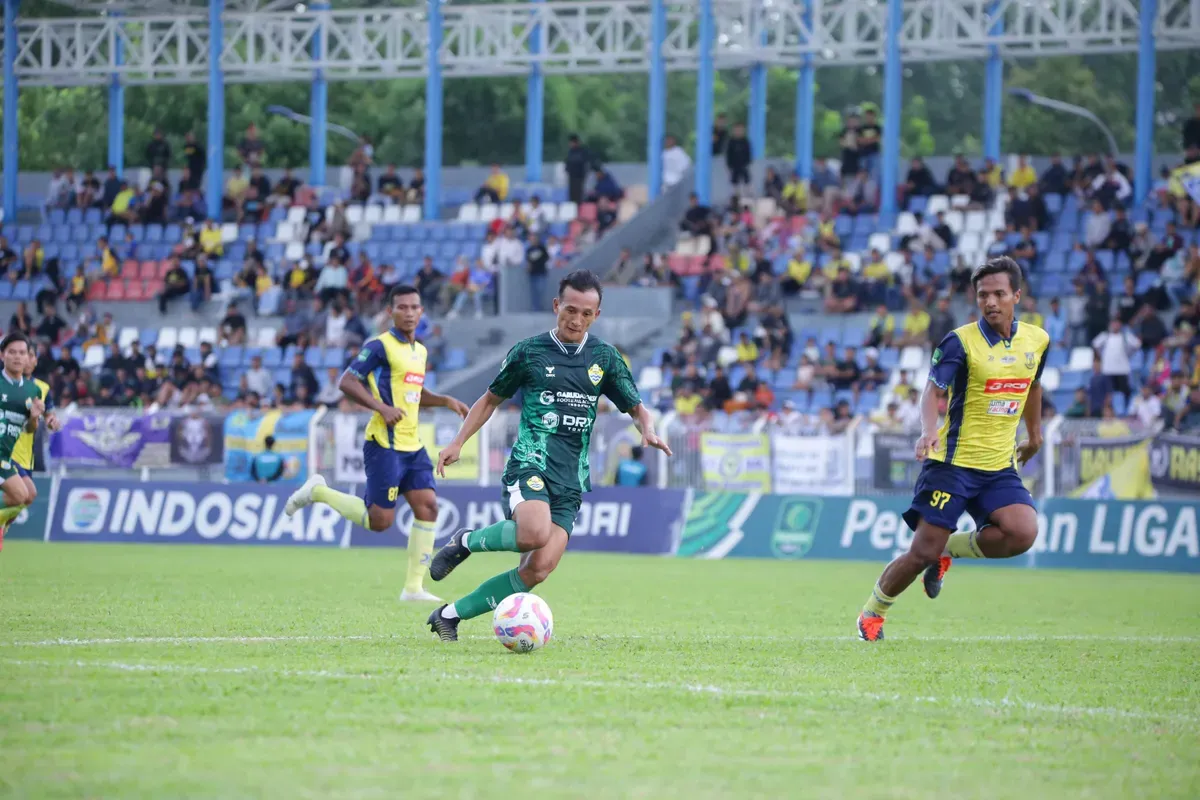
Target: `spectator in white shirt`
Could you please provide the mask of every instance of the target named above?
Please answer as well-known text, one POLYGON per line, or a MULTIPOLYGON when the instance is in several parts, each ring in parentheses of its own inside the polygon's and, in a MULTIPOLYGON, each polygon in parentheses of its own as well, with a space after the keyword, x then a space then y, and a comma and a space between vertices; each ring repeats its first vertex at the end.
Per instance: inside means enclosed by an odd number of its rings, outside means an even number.
POLYGON ((1113 391, 1122 393, 1128 401, 1131 389, 1129 379, 1131 370, 1130 355, 1141 346, 1140 340, 1130 331, 1126 329, 1118 317, 1110 321, 1110 330, 1097 335, 1091 343, 1101 362, 1101 373, 1109 379, 1113 391))
POLYGON ((1146 383, 1142 385, 1140 395, 1132 401, 1129 411, 1129 417, 1138 419, 1144 426, 1149 427, 1162 418, 1162 403, 1151 383, 1146 383))
POLYGON ((539 196, 533 195, 530 200, 526 215, 528 223, 528 228, 530 232, 541 233, 547 225, 553 222, 553 213, 552 209, 542 204, 539 196))
POLYGON ((500 241, 492 231, 489 231, 486 236, 486 240, 481 249, 480 259, 485 267, 494 271, 500 266, 500 241))
POLYGON ((521 265, 525 263, 525 246, 515 235, 512 226, 505 228, 504 234, 499 241, 499 266, 503 268, 521 265))
POLYGON ((272 373, 263 367, 261 356, 254 356, 251 363, 251 367, 245 374, 248 389, 256 393, 261 397, 268 397, 273 387, 272 373))
POLYGON ((673 186, 681 181, 691 165, 691 160, 687 153, 679 146, 674 136, 666 136, 662 161, 663 165, 663 172, 662 179, 665 189, 673 186))
POLYGON ((314 288, 314 291, 323 302, 328 303, 339 297, 344 300, 348 300, 349 273, 344 264, 335 261, 327 264, 321 270, 314 288))
POLYGON ((1097 249, 1108 239, 1112 225, 1111 219, 1100 200, 1093 200, 1091 212, 1085 222, 1084 243, 1088 249, 1097 249))
POLYGON ((327 374, 327 380, 316 395, 315 400, 316 404, 335 407, 340 403, 342 395, 341 391, 338 385, 340 378, 339 372, 337 368, 329 368, 327 374))
POLYGON ((1127 178, 1117 169, 1114 163, 1110 162, 1107 172, 1096 177, 1090 187, 1091 195, 1100 199, 1111 205, 1113 200, 1124 205, 1132 193, 1132 189, 1127 178))

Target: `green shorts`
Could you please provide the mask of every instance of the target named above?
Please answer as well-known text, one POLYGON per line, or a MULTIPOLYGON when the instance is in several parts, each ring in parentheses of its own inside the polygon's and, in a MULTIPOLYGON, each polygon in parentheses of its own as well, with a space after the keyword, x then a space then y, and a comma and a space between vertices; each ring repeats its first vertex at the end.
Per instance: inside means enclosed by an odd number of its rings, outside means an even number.
POLYGON ((515 482, 506 476, 502 495, 506 518, 511 520, 517 505, 526 500, 539 500, 550 505, 552 523, 564 529, 570 537, 574 523, 582 502, 582 494, 577 487, 565 488, 558 484, 551 484, 535 469, 518 471, 515 482))
POLYGON ((11 478, 19 475, 18 466, 14 461, 8 460, 0 461, 0 484, 11 478))

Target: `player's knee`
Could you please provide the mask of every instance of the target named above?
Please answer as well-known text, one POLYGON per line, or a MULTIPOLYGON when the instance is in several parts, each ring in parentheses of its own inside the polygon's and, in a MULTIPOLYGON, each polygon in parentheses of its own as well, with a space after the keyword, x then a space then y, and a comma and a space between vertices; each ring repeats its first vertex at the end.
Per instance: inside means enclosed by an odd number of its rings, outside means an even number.
POLYGON ((373 532, 382 532, 390 528, 394 520, 394 509, 386 509, 375 506, 371 506, 368 512, 368 521, 370 528, 373 532))
POLYGON ((28 490, 23 486, 19 487, 15 487, 6 491, 6 495, 7 505, 12 506, 22 506, 30 504, 32 500, 29 496, 28 490))
POLYGON ((555 568, 556 563, 532 561, 518 571, 520 576, 527 587, 531 589, 540 584, 546 581, 555 568))
POLYGON ((412 506, 413 515, 415 519, 428 522, 436 522, 438 514, 438 508, 436 500, 432 501, 420 501, 412 506))
POLYGON ((935 542, 924 540, 915 539, 912 544, 908 554, 911 560, 918 563, 922 568, 937 561, 942 554, 944 547, 935 542))
POLYGON ((539 520, 534 522, 519 524, 517 533, 518 543, 523 551, 536 550, 546 546, 550 542, 552 529, 549 519, 544 521, 539 520))
POLYGON ((1037 526, 1021 525, 1013 528, 1005 530, 1010 552, 1012 556, 1023 554, 1033 547, 1037 537, 1037 526))

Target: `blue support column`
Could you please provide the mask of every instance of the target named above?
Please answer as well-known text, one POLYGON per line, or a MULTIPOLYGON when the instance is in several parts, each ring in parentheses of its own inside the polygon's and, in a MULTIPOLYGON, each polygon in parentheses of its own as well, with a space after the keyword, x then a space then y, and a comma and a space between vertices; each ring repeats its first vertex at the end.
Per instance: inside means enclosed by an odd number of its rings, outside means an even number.
POLYGON ((648 191, 650 199, 658 197, 662 188, 662 154, 665 135, 666 105, 666 70, 662 50, 666 32, 666 17, 665 0, 652 0, 651 15, 650 71, 649 82, 647 142, 648 191))
POLYGON ((1153 186, 1152 162, 1154 151, 1155 90, 1156 64, 1154 25, 1157 17, 1158 0, 1141 0, 1137 84, 1137 100, 1135 124, 1134 202, 1143 203, 1153 186))
MULTIPOLYGON (((124 156, 124 87, 122 77, 118 72, 110 75, 108 91, 108 165, 114 167, 118 176, 123 176, 124 156)), ((114 35, 113 48, 113 63, 118 66, 124 63, 122 37, 114 35)), ((120 16, 114 12, 112 16, 120 16)))
POLYGON ((225 107, 224 78, 221 62, 223 46, 223 19, 224 0, 209 0, 209 30, 210 34, 209 51, 207 150, 207 177, 205 195, 208 218, 220 220, 223 188, 225 107))
POLYGON ((425 160, 425 179, 424 218, 428 220, 437 220, 440 216, 443 122, 443 92, 440 56, 443 29, 441 0, 427 0, 428 10, 428 56, 426 91, 425 160))
MULTIPOLYGON (((753 159, 758 162, 766 157, 767 120, 768 108, 767 102, 768 86, 766 64, 756 63, 751 67, 750 78, 750 87, 748 133, 753 159)), ((760 32, 759 39, 760 45, 766 45, 766 30, 760 32)))
MULTIPOLYGON (((796 161, 795 167, 801 178, 808 179, 812 178, 815 104, 815 74, 814 59, 811 52, 806 52, 801 58, 796 94, 794 145, 796 161)), ((811 32, 813 21, 812 0, 805 4, 803 16, 804 29, 811 32)), ((805 45, 810 45, 810 41, 805 41, 805 45)))
MULTIPOLYGON (((983 153, 986 158, 991 158, 998 163, 1001 155, 1002 112, 1004 91, 1003 84, 1003 62, 998 45, 989 45, 985 71, 984 115, 983 126, 983 153)), ((1004 33, 1004 23, 999 3, 993 1, 988 8, 988 13, 992 19, 989 36, 998 37, 1004 33)))
MULTIPOLYGON (((313 186, 324 186, 326 182, 328 119, 328 101, 327 82, 323 68, 318 67, 313 74, 310 98, 310 133, 309 184, 313 186)), ((327 52, 326 43, 327 27, 323 18, 330 8, 327 2, 312 3, 311 9, 318 15, 318 24, 311 44, 312 58, 323 61, 327 52)))
POLYGON ((709 205, 711 200, 713 104, 715 70, 713 52, 715 27, 712 0, 699 0, 700 11, 699 30, 699 64, 697 78, 695 190, 702 205, 709 205))
POLYGON ((15 70, 15 60, 17 52, 17 22, 18 0, 4 0, 3 107, 4 111, 3 128, 3 209, 5 220, 15 221, 17 210, 18 173, 18 87, 15 70))
POLYGON ((900 40, 903 0, 887 0, 886 42, 884 71, 883 130, 881 173, 879 181, 881 195, 880 208, 883 214, 895 213, 902 119, 902 66, 900 54, 900 40))
MULTIPOLYGON (((526 181, 533 183, 542 181, 544 125, 544 78, 541 64, 535 61, 531 65, 527 83, 527 101, 525 146, 526 164, 526 181)), ((539 24, 534 24, 529 35, 529 50, 531 55, 539 55, 542 51, 543 27, 539 24)), ((539 4, 542 0, 531 0, 539 4)))

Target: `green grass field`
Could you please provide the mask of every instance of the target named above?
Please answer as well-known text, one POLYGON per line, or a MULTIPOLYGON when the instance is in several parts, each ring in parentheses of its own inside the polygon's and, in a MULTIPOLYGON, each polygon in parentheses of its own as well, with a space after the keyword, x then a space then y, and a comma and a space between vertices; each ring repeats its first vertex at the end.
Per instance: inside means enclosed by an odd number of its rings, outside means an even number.
MULTIPOLYGON (((490 619, 464 624, 458 646, 440 645, 422 625, 431 608, 398 605, 403 552, 7 543, 0 557, 0 795, 18 797, 513 797, 907 797, 1200 797, 1200 580, 1193 576, 1005 570, 956 566, 936 603, 915 589, 896 604, 882 645, 853 640, 854 618, 879 571, 879 564, 678 560, 570 554, 541 592, 556 613, 556 641, 533 656, 511 655, 490 637, 490 619)), ((436 589, 454 597, 514 562, 511 556, 480 554, 436 589)))

